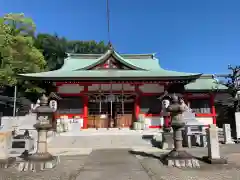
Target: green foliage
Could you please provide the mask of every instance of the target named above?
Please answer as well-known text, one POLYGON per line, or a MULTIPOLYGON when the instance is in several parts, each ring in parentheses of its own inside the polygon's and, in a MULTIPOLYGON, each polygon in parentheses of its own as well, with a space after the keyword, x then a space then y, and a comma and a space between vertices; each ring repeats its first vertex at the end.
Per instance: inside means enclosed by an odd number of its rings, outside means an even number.
POLYGON ((99 54, 103 53, 107 50, 107 46, 105 45, 103 41, 100 41, 99 43, 95 41, 69 41, 68 44, 67 51, 71 53, 89 54, 99 54))
MULTIPOLYGON (((59 69, 63 64, 64 60, 67 56, 66 52, 87 54, 92 53, 103 53, 108 49, 104 42, 86 41, 69 41, 63 37, 59 37, 58 35, 42 34, 35 35, 36 26, 32 19, 24 16, 24 14, 7 14, 0 18, 0 87, 7 87, 11 89, 14 85, 18 85, 18 92, 23 95, 31 94, 31 96, 51 90, 51 84, 46 84, 42 82, 30 82, 17 78, 17 74, 28 73, 33 73, 59 69)), ((10 93, 9 96, 13 96, 10 93)))
MULTIPOLYGON (((43 71, 46 66, 46 63, 42 54, 34 45, 34 40, 33 36, 35 29, 35 25, 30 18, 25 18, 23 14, 8 14, 1 18, 0 19, 0 85, 5 86, 12 86, 16 84, 21 84, 22 86, 22 81, 17 79, 17 74, 24 73, 28 73, 39 72, 43 71)), ((28 83, 27 89, 31 89, 30 83, 28 83)))
POLYGON ((231 96, 235 98, 237 91, 239 91, 240 90, 240 86, 236 86, 237 79, 239 82, 240 76, 240 66, 230 66, 229 64, 228 69, 231 72, 227 75, 223 77, 226 78, 220 82, 222 84, 228 87, 228 92, 231 96))
POLYGON ((91 54, 91 53, 96 54, 104 53, 107 49, 107 46, 103 43, 105 42, 101 41, 98 43, 95 41, 68 41, 63 37, 59 37, 58 35, 42 34, 38 34, 35 40, 35 46, 42 51, 43 54, 47 63, 49 70, 55 70, 60 68, 63 64, 64 58, 68 57, 67 56, 66 52, 70 53, 91 54))
POLYGON ((38 34, 36 38, 35 39, 35 46, 41 51, 44 56, 47 63, 47 66, 49 70, 52 70, 59 69, 62 65, 65 57, 66 59, 67 55, 66 53, 67 49, 67 41, 65 38, 61 38, 56 35, 44 34, 38 34))

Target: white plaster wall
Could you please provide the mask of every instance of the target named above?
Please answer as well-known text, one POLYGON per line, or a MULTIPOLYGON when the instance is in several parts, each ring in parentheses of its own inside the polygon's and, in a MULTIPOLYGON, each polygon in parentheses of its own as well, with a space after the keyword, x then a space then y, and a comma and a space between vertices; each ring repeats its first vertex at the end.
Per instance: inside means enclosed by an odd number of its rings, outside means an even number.
POLYGON ((64 93, 68 94, 72 94, 70 93, 74 94, 79 93, 84 90, 84 87, 77 84, 65 84, 58 87, 58 93, 61 94, 66 94, 64 93))
POLYGON ((160 93, 164 92, 164 86, 162 86, 158 84, 145 84, 140 86, 139 85, 139 89, 144 93, 160 93))
POLYGON ((201 123, 205 125, 213 124, 213 118, 211 117, 196 117, 197 120, 201 123))

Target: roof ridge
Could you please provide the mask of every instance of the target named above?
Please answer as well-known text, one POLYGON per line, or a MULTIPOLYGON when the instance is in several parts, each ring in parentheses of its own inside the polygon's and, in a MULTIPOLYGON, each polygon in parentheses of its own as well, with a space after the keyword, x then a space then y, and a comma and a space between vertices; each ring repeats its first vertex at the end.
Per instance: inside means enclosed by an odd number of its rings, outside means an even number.
POLYGON ((90 53, 92 54, 88 53, 90 54, 82 53, 65 53, 69 56, 67 57, 76 56, 92 56, 99 55, 100 56, 106 54, 104 53, 94 54, 90 53))
POLYGON ((214 79, 214 75, 212 74, 202 74, 200 77, 200 79, 210 79, 208 78, 213 79, 214 79))
MULTIPOLYGON (((135 56, 136 59, 138 59, 138 57, 147 57, 153 59, 155 57, 155 53, 141 54, 126 54, 120 53, 115 51, 117 54, 123 58, 130 59, 130 58, 135 56), (126 57, 129 56, 128 58, 126 57)), ((94 54, 90 53, 92 54, 88 54, 74 53, 66 53, 67 55, 67 57, 92 57, 97 58, 101 57, 107 53, 94 54)))

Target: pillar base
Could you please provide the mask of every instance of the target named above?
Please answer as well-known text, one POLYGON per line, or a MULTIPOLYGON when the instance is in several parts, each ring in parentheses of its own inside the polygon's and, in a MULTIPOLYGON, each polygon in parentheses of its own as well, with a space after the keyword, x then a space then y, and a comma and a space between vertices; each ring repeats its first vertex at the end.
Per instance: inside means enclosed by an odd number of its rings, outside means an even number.
POLYGON ((169 166, 181 168, 199 168, 200 166, 199 161, 190 154, 183 150, 177 151, 175 149, 170 152, 171 153, 166 154, 163 158, 163 163, 169 166))
POLYGON ((213 159, 207 156, 203 156, 205 157, 202 157, 203 161, 208 163, 211 164, 227 164, 227 160, 223 158, 213 159))
POLYGON ((7 168, 14 164, 16 160, 16 158, 12 157, 5 159, 0 159, 0 168, 7 168))
POLYGON ((44 170, 51 169, 55 168, 58 163, 59 165, 60 160, 59 156, 52 156, 49 152, 47 156, 47 154, 38 156, 40 154, 35 154, 27 158, 24 158, 23 161, 19 162, 17 166, 17 170, 20 171, 31 171, 38 172, 44 170))
POLYGON ((223 144, 235 144, 235 142, 233 141, 226 141, 228 142, 223 142, 223 144))
POLYGON ((54 159, 54 155, 53 157, 49 152, 44 152, 46 153, 36 153, 28 156, 24 158, 25 160, 30 161, 37 161, 35 162, 40 161, 38 162, 45 161, 50 161, 54 159))

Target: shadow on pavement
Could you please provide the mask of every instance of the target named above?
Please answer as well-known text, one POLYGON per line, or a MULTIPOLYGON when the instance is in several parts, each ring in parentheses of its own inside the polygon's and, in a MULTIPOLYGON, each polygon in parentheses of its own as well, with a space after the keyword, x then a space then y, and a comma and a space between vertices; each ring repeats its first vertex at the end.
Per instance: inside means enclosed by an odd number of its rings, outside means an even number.
POLYGON ((151 158, 156 159, 162 162, 163 164, 163 158, 165 155, 166 154, 162 154, 159 156, 157 156, 153 154, 139 151, 135 151, 131 150, 128 152, 133 155, 137 155, 143 157, 151 158))
POLYGON ((143 140, 150 141, 152 145, 152 147, 161 147, 162 144, 161 141, 157 141, 154 137, 154 135, 143 135, 142 138, 143 140))
MULTIPOLYGON (((142 157, 153 158, 158 160, 162 162, 161 163, 166 165, 164 160, 163 160, 165 156, 169 153, 163 153, 159 155, 158 156, 151 153, 142 152, 140 151, 136 151, 130 150, 129 153, 133 155, 137 155, 142 157)), ((192 157, 200 161, 201 163, 208 164, 204 158, 195 156, 192 157)))

